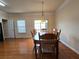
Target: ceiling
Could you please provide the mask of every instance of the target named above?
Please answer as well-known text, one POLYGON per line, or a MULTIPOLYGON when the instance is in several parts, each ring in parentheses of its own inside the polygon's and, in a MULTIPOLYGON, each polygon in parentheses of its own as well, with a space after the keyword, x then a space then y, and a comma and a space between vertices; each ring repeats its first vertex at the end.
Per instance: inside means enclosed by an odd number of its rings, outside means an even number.
MULTIPOLYGON (((9 13, 18 13, 31 12, 41 12, 42 11, 42 0, 1 0, 3 1, 8 5, 5 7, 1 7, 0 5, 0 9, 9 13)), ((44 0, 44 7, 43 5, 44 9, 43 10, 46 12, 51 12, 52 10, 52 12, 56 10, 64 1, 65 0, 44 0)))

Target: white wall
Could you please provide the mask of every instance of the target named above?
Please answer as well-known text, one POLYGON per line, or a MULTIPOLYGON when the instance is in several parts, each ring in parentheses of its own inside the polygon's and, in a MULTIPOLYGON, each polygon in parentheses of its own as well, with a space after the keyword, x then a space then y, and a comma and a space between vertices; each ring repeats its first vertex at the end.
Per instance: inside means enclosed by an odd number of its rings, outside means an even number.
MULTIPOLYGON (((9 14, 9 17, 8 18, 9 20, 13 20, 14 23, 15 23, 15 36, 16 36, 16 38, 28 38, 28 37, 31 37, 30 31, 34 28, 34 20, 40 20, 40 17, 41 17, 41 13, 23 13, 23 14, 9 14), (23 19, 26 20, 26 33, 23 34, 23 33, 22 34, 18 33, 16 23, 17 20, 23 19)), ((55 19, 54 19, 54 14, 51 13, 45 13, 45 17, 48 20, 48 30, 50 30, 53 27, 55 26, 55 19)), ((14 36, 13 35, 14 33, 13 33, 13 30, 12 27, 14 27, 12 24, 12 23, 10 24, 10 22, 8 23, 8 26, 10 26, 8 27, 9 29, 8 30, 9 30, 9 32, 8 31, 9 34, 8 37, 12 38, 11 37, 13 38, 14 36), (11 28, 12 30, 10 30, 11 28), (9 27, 10 27, 10 28, 9 27), (13 34, 12 33, 13 33, 13 34)))
POLYGON ((7 19, 7 15, 8 17, 7 13, 0 10, 0 22, 2 22, 2 19, 7 19))
POLYGON ((61 41, 66 45, 76 52, 77 53, 79 54, 79 0, 68 0, 70 1, 66 0, 65 3, 64 5, 63 3, 63 6, 61 8, 57 10, 56 15, 56 20, 57 24, 56 22, 58 28, 60 28, 62 32, 61 35, 61 41))

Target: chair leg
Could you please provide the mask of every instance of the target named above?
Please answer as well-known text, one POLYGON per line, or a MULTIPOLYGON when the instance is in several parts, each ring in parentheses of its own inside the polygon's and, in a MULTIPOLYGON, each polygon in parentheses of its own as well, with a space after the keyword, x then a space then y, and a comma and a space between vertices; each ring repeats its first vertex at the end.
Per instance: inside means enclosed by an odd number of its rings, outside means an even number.
POLYGON ((58 59, 59 53, 59 46, 57 41, 56 52, 56 59, 58 59))
POLYGON ((41 55, 42 58, 40 59, 43 59, 43 52, 41 55))
POLYGON ((39 48, 40 53, 39 51, 40 59, 43 59, 43 54, 41 50, 41 47, 39 47, 40 49, 39 48))
POLYGON ((44 54, 40 53, 40 59, 43 59, 43 55, 44 54))
POLYGON ((36 45, 34 46, 35 54, 35 59, 37 59, 37 52, 36 45))

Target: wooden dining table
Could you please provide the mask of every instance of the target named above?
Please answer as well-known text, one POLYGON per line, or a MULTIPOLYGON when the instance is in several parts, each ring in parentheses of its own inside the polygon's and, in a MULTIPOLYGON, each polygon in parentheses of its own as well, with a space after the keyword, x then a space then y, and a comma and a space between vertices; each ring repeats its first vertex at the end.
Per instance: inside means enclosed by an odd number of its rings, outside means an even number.
MULTIPOLYGON (((39 43, 39 35, 40 33, 40 36, 45 36, 47 34, 53 34, 55 33, 49 32, 45 31, 47 32, 37 32, 33 38, 36 43, 39 43)), ((42 39, 40 41, 48 41, 50 40, 46 40, 42 39)), ((55 34, 55 35, 56 35, 57 34, 55 34)))
MULTIPOLYGON (((39 44, 41 42, 39 41, 46 42, 52 42, 49 40, 45 40, 43 39, 39 40, 39 34, 40 33, 40 36, 45 36, 45 34, 53 34, 55 33, 48 32, 38 32, 38 33, 36 33, 33 39, 34 39, 34 43, 36 48, 36 44, 39 44)), ((58 49, 59 51, 58 44, 59 40, 56 40, 57 44, 57 59, 58 57, 58 49)), ((37 59, 37 53, 35 53, 36 55, 36 59, 37 59)), ((35 48, 35 52, 37 49, 35 48)))

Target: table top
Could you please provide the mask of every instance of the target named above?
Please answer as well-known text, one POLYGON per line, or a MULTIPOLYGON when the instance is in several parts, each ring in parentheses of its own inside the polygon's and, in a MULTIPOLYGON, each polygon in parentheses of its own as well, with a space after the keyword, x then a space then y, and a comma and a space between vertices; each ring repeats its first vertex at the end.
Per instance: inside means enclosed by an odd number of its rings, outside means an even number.
POLYGON ((54 34, 50 32, 47 32, 37 32, 34 37, 34 40, 39 40, 39 33, 40 33, 40 37, 41 36, 45 34, 54 34))

